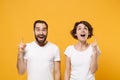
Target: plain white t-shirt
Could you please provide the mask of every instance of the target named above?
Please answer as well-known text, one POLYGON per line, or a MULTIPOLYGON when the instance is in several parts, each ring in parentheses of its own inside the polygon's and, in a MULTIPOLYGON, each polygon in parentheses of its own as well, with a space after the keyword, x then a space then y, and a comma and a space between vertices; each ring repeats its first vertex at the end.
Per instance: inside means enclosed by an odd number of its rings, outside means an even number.
POLYGON ((49 42, 44 46, 42 47, 38 45, 35 41, 32 42, 27 44, 25 51, 26 51, 25 54, 24 59, 27 59, 27 68, 28 80, 53 80, 53 76, 52 74, 54 65, 54 61, 60 61, 60 55, 59 48, 54 44, 50 42, 49 42))
POLYGON ((92 75, 90 70, 89 67, 90 69, 91 59, 92 61, 91 57, 93 53, 93 50, 91 45, 89 45, 89 46, 86 50, 82 51, 79 51, 74 48, 74 45, 71 45, 67 47, 65 51, 65 55, 69 57, 71 61, 71 69, 70 80, 95 80, 93 73, 92 75))

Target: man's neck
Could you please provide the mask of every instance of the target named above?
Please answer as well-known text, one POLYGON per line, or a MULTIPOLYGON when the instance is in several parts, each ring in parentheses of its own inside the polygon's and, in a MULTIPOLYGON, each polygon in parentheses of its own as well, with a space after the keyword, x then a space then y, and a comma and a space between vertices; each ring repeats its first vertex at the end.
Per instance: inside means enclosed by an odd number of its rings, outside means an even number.
POLYGON ((39 43, 36 41, 37 44, 42 47, 46 45, 48 42, 48 41, 43 42, 45 43, 39 43))

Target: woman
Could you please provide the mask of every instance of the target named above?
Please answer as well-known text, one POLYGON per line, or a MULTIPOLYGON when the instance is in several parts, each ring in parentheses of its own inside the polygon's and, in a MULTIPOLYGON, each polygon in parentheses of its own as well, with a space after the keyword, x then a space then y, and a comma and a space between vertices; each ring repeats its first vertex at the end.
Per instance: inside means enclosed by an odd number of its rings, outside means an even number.
POLYGON ((76 22, 72 31, 71 32, 71 36, 72 34, 73 38, 78 40, 78 43, 77 43, 73 45, 68 46, 65 51, 66 59, 66 64, 65 75, 64 79, 67 80, 95 80, 94 75, 95 71, 96 72, 98 68, 98 54, 100 54, 100 52, 96 41, 96 39, 94 43, 89 44, 87 43, 87 39, 91 38, 93 35, 93 29, 91 25, 86 21, 79 21, 81 22, 76 22))

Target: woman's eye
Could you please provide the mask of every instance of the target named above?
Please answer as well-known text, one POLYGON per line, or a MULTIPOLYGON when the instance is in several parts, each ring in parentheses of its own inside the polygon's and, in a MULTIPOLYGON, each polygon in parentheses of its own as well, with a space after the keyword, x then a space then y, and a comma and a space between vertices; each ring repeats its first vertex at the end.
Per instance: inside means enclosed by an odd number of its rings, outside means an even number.
POLYGON ((83 29, 88 30, 88 28, 86 27, 83 29))
POLYGON ((78 28, 78 30, 81 30, 81 28, 78 28))

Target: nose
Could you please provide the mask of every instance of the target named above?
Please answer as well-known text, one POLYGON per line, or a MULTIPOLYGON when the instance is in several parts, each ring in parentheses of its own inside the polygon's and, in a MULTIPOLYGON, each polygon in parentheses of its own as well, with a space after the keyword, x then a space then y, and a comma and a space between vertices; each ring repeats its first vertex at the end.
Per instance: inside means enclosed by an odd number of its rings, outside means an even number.
POLYGON ((41 30, 40 29, 39 34, 43 34, 43 31, 41 30))
POLYGON ((82 28, 82 32, 85 32, 84 28, 83 30, 82 28))

